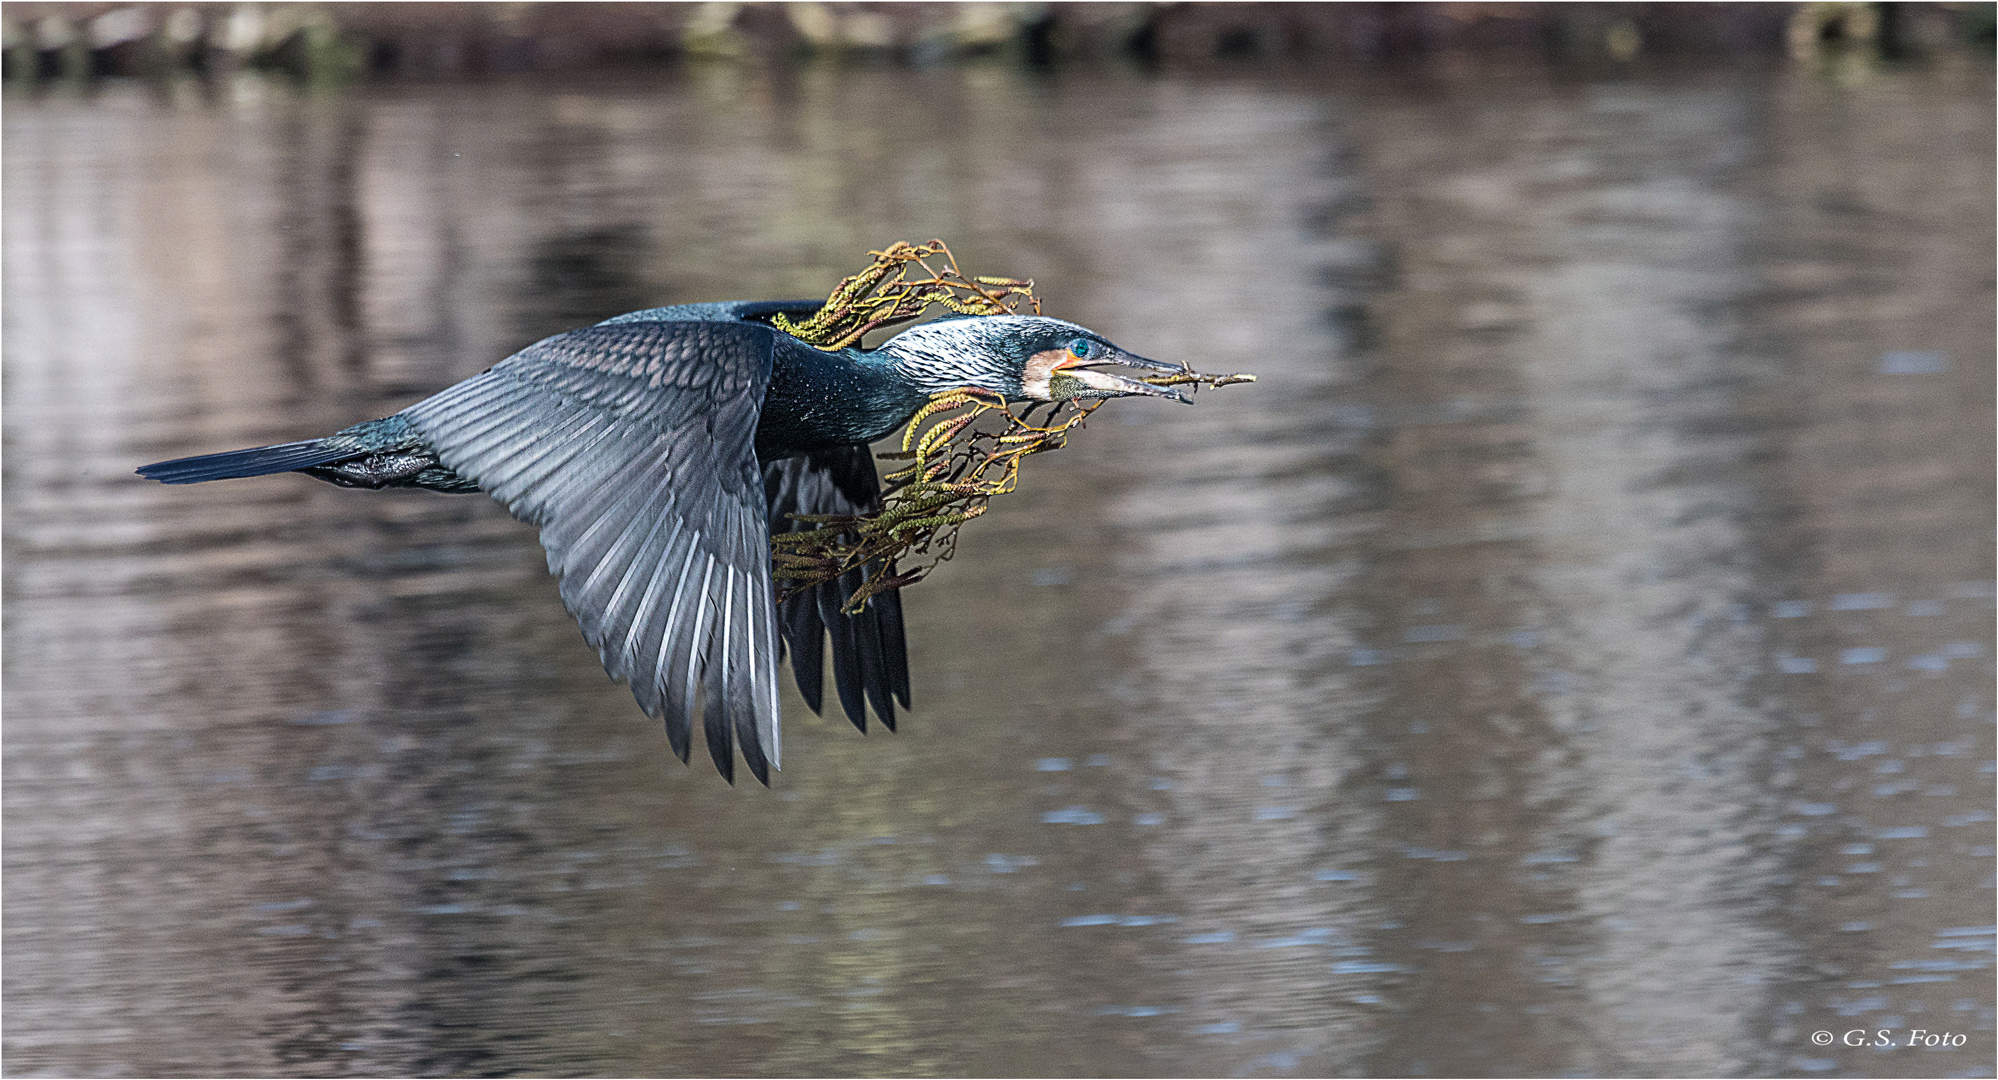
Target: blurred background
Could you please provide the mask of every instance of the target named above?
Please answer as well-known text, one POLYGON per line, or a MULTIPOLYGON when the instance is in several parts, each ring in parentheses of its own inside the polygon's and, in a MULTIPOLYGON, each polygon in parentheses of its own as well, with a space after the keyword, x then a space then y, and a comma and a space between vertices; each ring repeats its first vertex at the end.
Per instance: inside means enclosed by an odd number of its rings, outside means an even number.
POLYGON ((1986 4, 737 5, 8 3, 4 17, 5 1069, 9 1075, 1211 1075, 1992 1076, 1993 6, 1986 4), (546 335, 639 307, 700 300, 818 296, 892 240, 948 239, 968 272, 1032 276, 1049 308, 1144 354, 1262 377, 1182 407, 1120 400, 965 532, 960 557, 907 594, 917 709, 894 735, 811 717, 787 686, 787 769, 768 790, 681 766, 564 613, 533 534, 484 497, 352 492, 293 475, 169 489, 131 475, 144 462, 323 434, 400 408, 546 335), (1963 1039, 1924 1049, 1814 1045, 1813 1032, 1919 1028, 1963 1039))

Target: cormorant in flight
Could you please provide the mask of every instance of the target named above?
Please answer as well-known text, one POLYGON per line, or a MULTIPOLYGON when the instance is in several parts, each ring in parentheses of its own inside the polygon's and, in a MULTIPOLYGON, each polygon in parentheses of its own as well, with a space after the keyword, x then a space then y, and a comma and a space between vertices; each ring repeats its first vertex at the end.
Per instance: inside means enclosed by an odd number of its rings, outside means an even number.
POLYGON ((613 677, 628 681, 642 709, 663 721, 674 752, 685 762, 698 701, 712 760, 732 783, 735 745, 760 782, 779 764, 778 661, 786 645, 802 698, 818 713, 822 703, 824 636, 830 634, 836 690, 847 717, 864 732, 867 706, 892 730, 895 702, 909 708, 909 680, 899 592, 882 592, 855 616, 840 611, 864 578, 860 570, 774 602, 770 531, 797 527, 786 514, 867 514, 881 509, 881 488, 868 444, 902 425, 936 393, 972 387, 1021 402, 1148 395, 1187 401, 1181 393, 1100 370, 1103 364, 1182 372, 1187 368, 1136 357, 1082 326, 1036 315, 954 317, 906 329, 874 349, 820 350, 762 322, 775 314, 807 317, 819 301, 695 303, 636 312, 534 343, 482 373, 396 413, 323 438, 156 463, 137 473, 173 485, 296 471, 349 488, 417 487, 448 493, 488 492, 539 533, 565 604, 613 677))

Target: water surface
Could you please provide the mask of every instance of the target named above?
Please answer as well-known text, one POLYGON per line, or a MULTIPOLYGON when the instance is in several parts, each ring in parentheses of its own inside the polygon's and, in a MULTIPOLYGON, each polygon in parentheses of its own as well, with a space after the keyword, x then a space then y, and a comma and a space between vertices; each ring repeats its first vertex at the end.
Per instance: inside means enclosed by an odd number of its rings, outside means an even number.
POLYGON ((1604 79, 1477 63, 1414 73, 1044 77, 1002 69, 688 73, 301 92, 258 79, 9 98, 5 116, 5 1041, 10 1075, 1991 1075, 1993 110, 1988 65, 1864 72, 1661 71, 1604 79), (908 595, 916 711, 894 735, 813 718, 787 689, 786 770, 768 791, 681 766, 564 614, 533 535, 487 498, 343 491, 296 476, 167 489, 130 475, 148 461, 320 434, 400 408, 545 334, 657 303, 821 294, 872 246, 947 237, 971 271, 1034 276, 1050 308, 1139 352, 1262 377, 1198 403, 1118 402, 967 532, 960 557, 908 595), (1919 1027, 1967 1034, 1956 1050, 1815 1047, 1812 1031, 1919 1027))

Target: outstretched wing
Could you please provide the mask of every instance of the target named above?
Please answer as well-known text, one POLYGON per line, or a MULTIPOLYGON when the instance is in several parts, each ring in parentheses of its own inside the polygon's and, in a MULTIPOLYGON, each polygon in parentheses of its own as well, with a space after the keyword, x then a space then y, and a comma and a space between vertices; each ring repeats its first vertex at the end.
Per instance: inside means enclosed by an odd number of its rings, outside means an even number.
POLYGON ((714 762, 724 777, 733 779, 732 737, 759 781, 779 762, 778 655, 765 504, 753 447, 758 415, 771 372, 774 331, 743 322, 638 322, 587 328, 544 340, 404 412, 447 466, 501 501, 517 518, 537 526, 564 601, 614 678, 628 680, 641 707, 664 721, 673 750, 686 761, 697 702, 714 762))
MULTIPOLYGON (((899 590, 877 594, 857 616, 840 611, 865 579, 865 571, 852 571, 840 579, 797 592, 779 606, 779 623, 801 695, 816 714, 822 710, 824 641, 830 633, 836 690, 848 719, 864 733, 868 703, 889 730, 895 729, 894 700, 908 709, 911 695, 899 590)), ((771 531, 792 531, 813 526, 790 519, 788 514, 851 515, 878 512, 882 504, 878 475, 868 446, 856 444, 781 459, 763 466, 763 479, 771 531)))

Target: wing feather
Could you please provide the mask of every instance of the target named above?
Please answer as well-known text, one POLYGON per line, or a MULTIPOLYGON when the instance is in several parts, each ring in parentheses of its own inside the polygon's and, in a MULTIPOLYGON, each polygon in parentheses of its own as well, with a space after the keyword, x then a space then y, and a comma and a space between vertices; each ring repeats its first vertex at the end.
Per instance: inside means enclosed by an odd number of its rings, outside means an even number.
MULTIPOLYGON (((845 715, 864 733, 869 709, 891 730, 895 727, 894 702, 909 708, 908 663, 899 592, 876 595, 858 615, 846 615, 842 609, 878 565, 791 595, 776 616, 801 695, 815 712, 822 711, 825 651, 829 639, 835 690, 845 715)), ((879 480, 868 446, 853 445, 800 455, 766 464, 763 477, 771 530, 792 530, 807 527, 787 515, 845 515, 871 513, 881 508, 879 480)))
MULTIPOLYGON (((453 424, 455 437, 467 457, 489 453, 493 446, 517 436, 516 417, 520 407, 532 401, 532 388, 494 375, 489 371, 476 379, 446 391, 437 397, 453 396, 452 409, 448 415, 438 417, 438 422, 453 424), (473 392, 458 394, 460 388, 470 388, 473 392)), ((425 401, 412 409, 429 403, 425 401)))
POLYGON ((523 494, 521 500, 524 514, 539 516, 546 511, 547 483, 557 474, 598 447, 607 433, 608 417, 579 410, 576 415, 542 438, 542 449, 531 455, 522 455, 513 462, 515 476, 495 491, 504 491, 509 486, 517 487, 523 494))
MULTIPOLYGON (((633 503, 654 503, 662 496, 658 489, 598 487, 591 497, 580 502, 567 521, 552 522, 543 528, 543 538, 550 551, 561 550, 569 561, 593 568, 577 588, 580 593, 593 589, 602 576, 615 570, 606 557, 622 544, 644 507, 632 508, 633 503), (563 526, 586 520, 589 524, 571 539, 576 529, 563 526)), ((553 564, 551 555, 551 568, 559 572, 561 568, 553 564)))
POLYGON ((706 555, 697 549, 690 552, 683 566, 673 602, 673 613, 662 641, 666 644, 654 662, 656 683, 666 697, 669 740, 678 756, 685 762, 690 755, 691 723, 694 707, 692 692, 696 667, 694 656, 695 627, 699 620, 707 580, 706 555), (694 577, 697 566, 700 571, 699 578, 694 577))
MULTIPOLYGON (((662 557, 654 563, 646 577, 644 589, 637 602, 634 614, 615 650, 621 664, 630 665, 639 654, 641 635, 649 632, 655 634, 662 630, 664 607, 660 602, 662 589, 671 576, 670 571, 677 569, 676 560, 684 560, 685 546, 681 542, 685 536, 683 524, 676 519, 664 524, 672 530, 662 549, 662 557)), ((655 688, 646 683, 649 692, 655 688)))
POLYGON ((405 411, 446 465, 494 495, 516 516, 538 527, 564 600, 613 677, 629 681, 641 708, 663 720, 674 752, 686 760, 695 710, 700 710, 716 768, 732 780, 736 749, 760 781, 779 759, 775 682, 776 620, 769 569, 767 508, 754 454, 754 431, 770 373, 773 330, 729 322, 637 322, 595 327, 548 339, 405 411))
POLYGON ((571 562, 579 566, 591 566, 589 573, 573 591, 577 604, 590 610, 610 628, 623 623, 621 600, 635 572, 642 568, 649 569, 647 555, 663 556, 664 552, 652 550, 653 535, 666 511, 666 501, 655 488, 650 498, 631 504, 622 504, 616 509, 624 519, 622 529, 601 552, 578 550, 571 555, 571 562))

